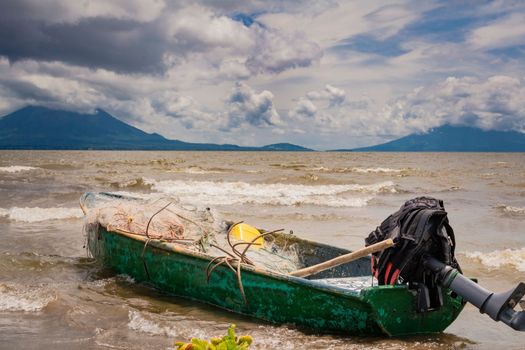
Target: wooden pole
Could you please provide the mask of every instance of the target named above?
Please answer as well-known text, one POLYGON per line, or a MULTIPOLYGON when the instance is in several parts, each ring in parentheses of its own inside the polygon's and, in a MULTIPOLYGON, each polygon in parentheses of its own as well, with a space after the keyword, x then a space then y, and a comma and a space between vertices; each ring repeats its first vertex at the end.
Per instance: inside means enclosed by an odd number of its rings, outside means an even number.
POLYGON ((87 214, 88 210, 88 209, 82 202, 81 200, 80 203, 80 207, 84 214, 85 215, 87 214))
POLYGON ((299 277, 305 277, 328 269, 334 267, 356 260, 360 258, 379 251, 392 247, 394 243, 392 239, 388 239, 360 249, 349 253, 315 265, 291 272, 289 275, 299 277))

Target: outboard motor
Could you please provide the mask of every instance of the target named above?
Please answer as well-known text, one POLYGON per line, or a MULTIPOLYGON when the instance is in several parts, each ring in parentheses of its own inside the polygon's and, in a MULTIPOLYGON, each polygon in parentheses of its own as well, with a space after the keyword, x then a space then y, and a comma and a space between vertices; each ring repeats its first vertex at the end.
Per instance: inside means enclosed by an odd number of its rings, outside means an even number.
POLYGON ((450 289, 467 301, 473 304, 483 313, 487 313, 492 319, 503 322, 516 330, 525 331, 525 311, 517 311, 513 309, 519 304, 524 308, 525 283, 520 283, 516 288, 504 293, 492 293, 462 275, 460 267, 455 257, 455 238, 453 229, 449 224, 443 201, 429 197, 419 197, 408 201, 395 213, 391 215, 365 239, 366 246, 391 238, 394 242, 394 246, 372 255, 372 272, 381 284, 386 285, 406 282, 410 288, 417 290, 417 308, 421 313, 440 308, 443 304, 442 288, 450 289))

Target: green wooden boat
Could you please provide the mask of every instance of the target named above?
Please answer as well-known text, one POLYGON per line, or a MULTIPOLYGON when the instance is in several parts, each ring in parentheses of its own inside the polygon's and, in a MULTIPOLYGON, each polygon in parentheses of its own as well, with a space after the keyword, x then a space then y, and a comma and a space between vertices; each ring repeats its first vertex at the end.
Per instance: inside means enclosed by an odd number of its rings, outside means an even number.
MULTIPOLYGON (((416 307, 416 293, 404 285, 382 286, 368 286, 358 289, 328 282, 333 281, 371 281, 370 259, 366 257, 316 274, 307 278, 296 277, 245 264, 240 265, 241 277, 246 303, 239 289, 238 276, 225 264, 216 267, 208 280, 206 271, 215 256, 189 249, 183 244, 166 242, 98 224, 87 230, 88 249, 95 258, 118 273, 127 274, 139 282, 145 282, 167 293, 216 306, 237 313, 250 316, 277 324, 291 324, 317 331, 342 333, 350 335, 375 336, 394 336, 441 332, 454 321, 465 305, 463 299, 449 291, 444 293, 443 307, 427 312, 417 312, 416 307)), ((314 265, 349 252, 343 249, 302 239, 290 234, 279 233, 264 238, 272 241, 273 247, 284 248, 294 245, 300 259, 298 268, 314 265)), ((95 194, 86 193, 81 199, 81 206, 86 213, 95 194)))

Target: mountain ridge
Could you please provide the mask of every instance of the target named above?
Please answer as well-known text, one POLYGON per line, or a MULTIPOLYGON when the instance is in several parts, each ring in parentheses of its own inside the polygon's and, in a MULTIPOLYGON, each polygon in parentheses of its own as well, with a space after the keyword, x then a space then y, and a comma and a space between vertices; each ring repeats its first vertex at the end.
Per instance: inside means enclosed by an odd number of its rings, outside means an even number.
MULTIPOLYGON (((0 149, 80 150, 188 150, 211 151, 315 151, 311 149, 285 142, 272 144, 259 147, 241 146, 230 144, 194 143, 168 139, 156 133, 147 133, 118 119, 102 109, 96 109, 94 114, 86 114, 37 106, 27 106, 0 118, 0 149)), ((514 131, 491 131, 466 126, 445 125, 431 129, 427 133, 412 134, 381 144, 358 148, 329 150, 335 152, 525 152, 525 134, 514 131)))
POLYGON ((412 134, 384 143, 372 146, 349 149, 341 149, 332 151, 347 152, 525 152, 525 134, 514 131, 500 131, 486 130, 464 126, 455 126, 447 124, 442 126, 431 129, 426 133, 418 134, 412 134))
POLYGON ((101 109, 96 109, 95 114, 86 114, 37 106, 27 106, 0 118, 0 149, 82 150, 86 149, 101 150, 191 150, 214 151, 312 151, 311 149, 287 143, 280 143, 257 147, 246 147, 230 144, 194 143, 168 139, 156 133, 147 133, 122 121, 101 109))

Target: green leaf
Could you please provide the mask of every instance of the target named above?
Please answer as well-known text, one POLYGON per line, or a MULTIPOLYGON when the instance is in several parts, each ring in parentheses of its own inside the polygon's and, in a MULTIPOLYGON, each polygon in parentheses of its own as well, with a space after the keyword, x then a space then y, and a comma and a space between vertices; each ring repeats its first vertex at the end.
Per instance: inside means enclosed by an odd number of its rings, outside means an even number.
POLYGON ((252 337, 248 335, 242 336, 238 338, 235 335, 235 331, 236 325, 232 324, 229 328, 227 334, 221 338, 212 338, 210 342, 196 338, 191 338, 191 343, 178 342, 174 343, 178 350, 185 350, 189 349, 194 350, 247 350, 253 341, 252 337))

